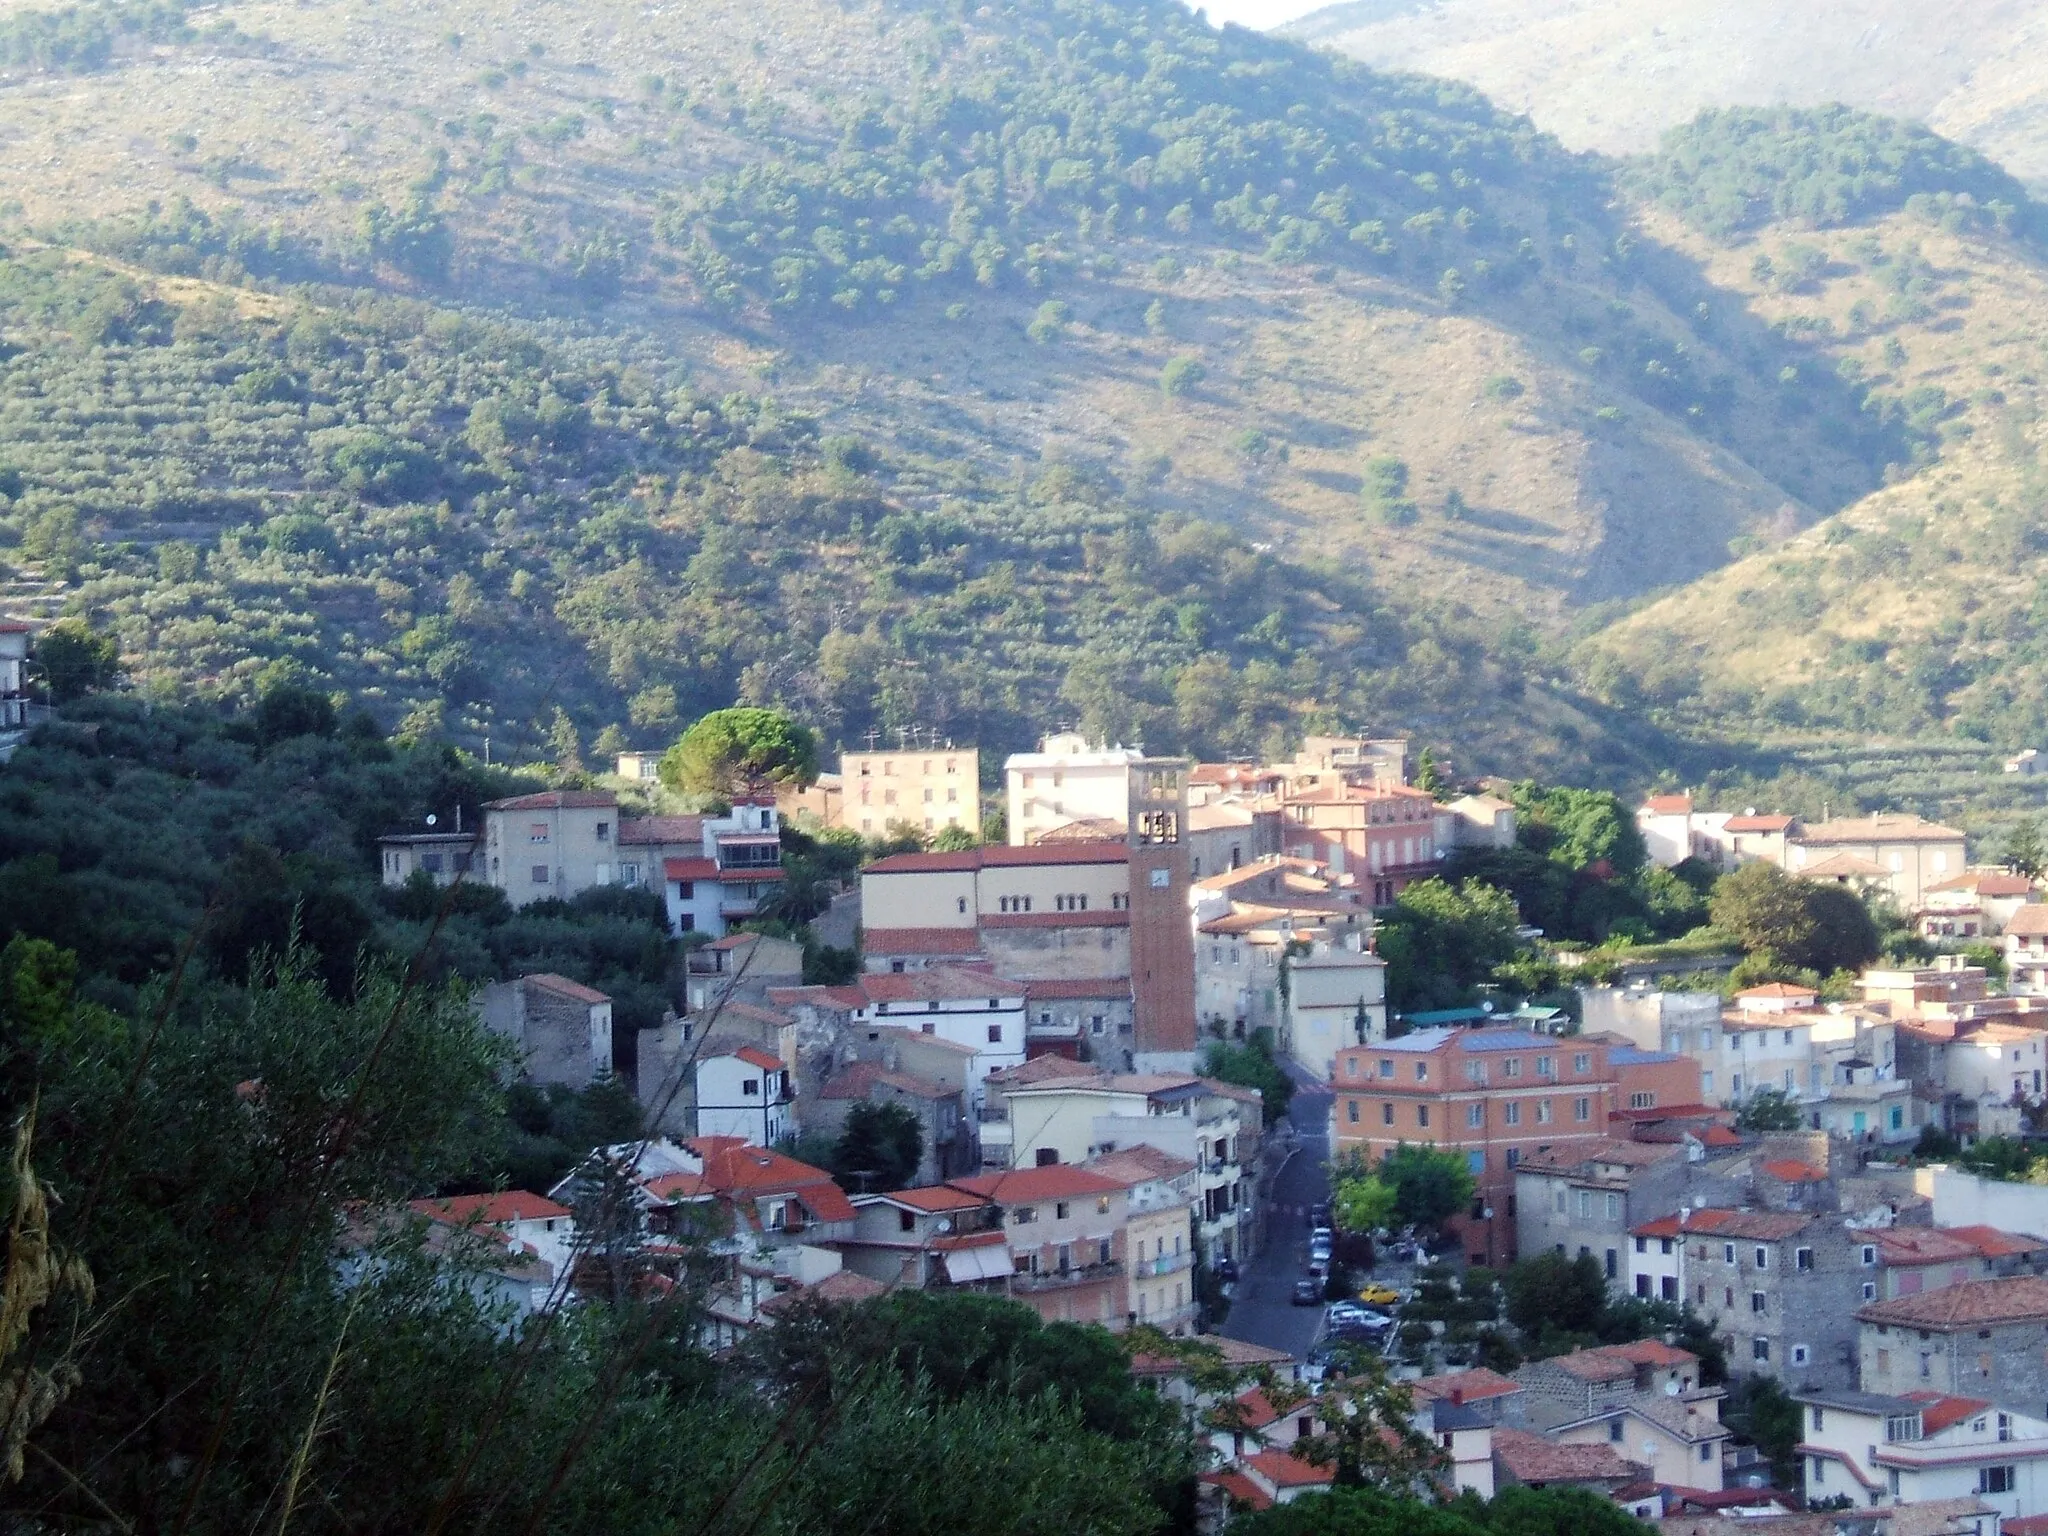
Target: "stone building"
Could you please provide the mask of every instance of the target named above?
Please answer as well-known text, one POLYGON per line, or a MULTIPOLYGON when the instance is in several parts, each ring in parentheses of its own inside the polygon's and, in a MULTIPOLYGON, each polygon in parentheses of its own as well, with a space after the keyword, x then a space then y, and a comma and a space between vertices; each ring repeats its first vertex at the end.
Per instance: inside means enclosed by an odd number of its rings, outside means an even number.
POLYGON ((1979 1399, 2012 1411, 2032 1413, 2048 1401, 2048 1280, 2037 1275, 1959 1283, 1923 1294, 1873 1303, 1857 1311, 1862 1390, 1894 1396, 1925 1391, 1979 1399))

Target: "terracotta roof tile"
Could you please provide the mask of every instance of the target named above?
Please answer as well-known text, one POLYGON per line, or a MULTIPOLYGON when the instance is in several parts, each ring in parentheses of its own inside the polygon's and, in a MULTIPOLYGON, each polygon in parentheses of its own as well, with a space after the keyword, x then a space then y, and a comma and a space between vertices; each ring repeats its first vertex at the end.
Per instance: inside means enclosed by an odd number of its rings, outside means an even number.
POLYGON ((583 1003, 592 1005, 612 1002, 609 995, 554 973, 535 973, 520 978, 524 983, 539 987, 544 990, 583 1003))
POLYGON ((2033 937, 2048 936, 2048 903, 2029 903, 2017 909, 2004 925, 2004 933, 2009 936, 2033 937))
POLYGON ((1115 1180, 1070 1164, 1054 1164, 960 1178, 949 1181, 951 1187, 985 1198, 1015 1204, 1041 1200, 1123 1192, 1124 1186, 1115 1180))
POLYGON ((1869 817, 1840 818, 1804 828, 1799 841, 1807 844, 1898 842, 1903 841, 1964 841, 1965 834, 1958 830, 1927 821, 1917 815, 1880 813, 1869 817))
POLYGON ((973 954, 980 950, 980 936, 975 928, 926 928, 870 928, 863 931, 863 951, 869 955, 888 955, 973 954))
POLYGON ((699 815, 620 818, 616 842, 626 846, 654 846, 683 843, 701 845, 704 817, 699 815))
POLYGON ((415 1200, 409 1203, 412 1210, 432 1220, 456 1226, 474 1225, 495 1227, 514 1221, 570 1218, 570 1209, 544 1196, 521 1190, 496 1193, 415 1200))
POLYGON ((1639 1474, 1639 1468, 1621 1458, 1608 1443, 1563 1444, 1526 1431, 1497 1427, 1491 1436, 1495 1458, 1517 1482, 1528 1484, 1617 1480, 1624 1481, 1639 1474))
POLYGON ((940 1213, 948 1211, 979 1208, 987 1203, 985 1199, 945 1185, 910 1188, 864 1198, 864 1202, 878 1200, 893 1203, 927 1213, 940 1213))
POLYGON ((618 805, 617 795, 607 791, 548 791, 487 802, 482 808, 487 811, 512 811, 566 809, 593 809, 614 808, 618 805))
POLYGON ((1291 1454, 1279 1451, 1263 1451, 1242 1458, 1242 1464, 1280 1488, 1292 1488, 1326 1486, 1334 1482, 1335 1470, 1332 1465, 1317 1466, 1291 1454))
POLYGON ((912 1097, 934 1100, 957 1096, 957 1091, 935 1081, 909 1073, 891 1070, 875 1062, 855 1062, 841 1069, 819 1092, 818 1098, 828 1101, 857 1101, 866 1099, 876 1086, 887 1086, 912 1097))
POLYGON ((1520 1383, 1484 1367, 1476 1367, 1472 1369, 1424 1377, 1409 1384, 1416 1395, 1462 1402, 1470 1402, 1511 1395, 1525 1391, 1520 1383))
POLYGON ((1987 1410, 1991 1405, 1988 1401, 1949 1396, 1930 1391, 1905 1393, 1907 1400, 1920 1403, 1923 1435, 1931 1436, 1987 1410))
POLYGON ((1129 1187, 1155 1180, 1178 1178, 1197 1169, 1198 1164, 1150 1145, 1139 1145, 1096 1156, 1083 1165, 1090 1171, 1129 1187))
POLYGON ((2017 1235, 1988 1225, 1974 1225, 1940 1229, 1950 1236, 1968 1244, 1980 1255, 1986 1258, 2013 1257, 2040 1251, 2048 1247, 2048 1242, 2025 1235, 2017 1235))
MULTIPOLYGON (((1227 1468, 1200 1474, 1198 1481, 1221 1489, 1234 1503, 1242 1505, 1254 1511, 1269 1509, 1273 1504, 1273 1499, 1254 1483, 1243 1472, 1227 1468)), ((2014 1528, 2015 1522, 2007 1521, 2002 1528, 2010 1533, 2014 1528)))
POLYGON ((1653 795, 1646 798, 1642 808, 1655 815, 1688 815, 1694 807, 1691 797, 1685 794, 1653 795))
POLYGON ((1864 1307, 1855 1314, 1863 1321, 1932 1330, 2048 1320, 2048 1280, 2035 1275, 2010 1278, 1961 1282, 1915 1296, 1898 1298, 1864 1307))

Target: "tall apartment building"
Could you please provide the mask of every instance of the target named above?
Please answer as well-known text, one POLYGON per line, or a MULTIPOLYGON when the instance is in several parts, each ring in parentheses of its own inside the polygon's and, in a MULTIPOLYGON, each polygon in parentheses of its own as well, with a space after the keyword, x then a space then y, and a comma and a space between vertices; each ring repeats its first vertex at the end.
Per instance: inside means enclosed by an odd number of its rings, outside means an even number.
POLYGON ((1429 793, 1396 785, 1357 786, 1340 781, 1291 790, 1283 802, 1283 839, 1287 853, 1326 864, 1339 874, 1351 873, 1376 907, 1390 904, 1405 885, 1436 873, 1438 850, 1435 842, 1437 807, 1429 793))
POLYGON ((1008 840, 1014 847, 1034 844, 1055 831, 1083 828, 1114 839, 1124 836, 1129 826, 1132 775, 1148 760, 1140 749, 1089 743, 1079 732, 1064 732, 1042 739, 1038 752, 1014 754, 1005 761, 1008 840))
POLYGON ((1331 1144, 1336 1154, 1359 1150, 1375 1161, 1404 1143, 1421 1143, 1464 1154, 1478 1189, 1471 1209, 1450 1224, 1474 1263, 1498 1265, 1516 1257, 1516 1170, 1524 1156, 1604 1140, 1618 1090, 1605 1041, 1559 1038, 1504 1028, 1468 1029, 1438 1028, 1336 1053, 1331 1144))
POLYGON ((974 748, 957 749, 949 746, 944 749, 846 752, 841 755, 839 820, 828 824, 850 828, 869 836, 883 836, 893 823, 930 833, 958 825, 979 834, 979 752, 974 748))

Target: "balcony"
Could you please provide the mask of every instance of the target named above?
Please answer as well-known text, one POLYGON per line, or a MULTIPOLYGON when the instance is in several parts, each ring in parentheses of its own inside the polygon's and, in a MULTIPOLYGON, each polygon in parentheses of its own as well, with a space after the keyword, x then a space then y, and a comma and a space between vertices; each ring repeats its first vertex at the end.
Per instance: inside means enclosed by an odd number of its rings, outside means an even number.
POLYGON ((1160 1256, 1149 1260, 1140 1260, 1131 1265, 1130 1271, 1133 1278, 1140 1279, 1161 1276, 1182 1271, 1192 1267, 1194 1260, 1193 1251, 1180 1254, 1160 1256))
POLYGON ((1033 1272, 1017 1272, 1011 1279, 1012 1294, 1031 1294, 1108 1280, 1121 1275, 1124 1267, 1120 1262, 1112 1262, 1033 1272))

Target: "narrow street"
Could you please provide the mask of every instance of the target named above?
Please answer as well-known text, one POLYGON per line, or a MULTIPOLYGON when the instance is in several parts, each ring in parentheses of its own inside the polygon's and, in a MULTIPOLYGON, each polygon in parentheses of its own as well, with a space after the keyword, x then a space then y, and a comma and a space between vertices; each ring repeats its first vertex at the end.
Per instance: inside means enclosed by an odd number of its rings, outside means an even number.
POLYGON ((1305 1072, 1289 1066, 1297 1086, 1288 1114, 1296 1133, 1296 1149, 1280 1173, 1268 1208, 1265 1243, 1257 1257, 1242 1269, 1229 1315, 1218 1331, 1231 1338, 1283 1350, 1299 1358, 1311 1348, 1319 1330, 1322 1308, 1292 1305, 1292 1288, 1305 1271, 1310 1208, 1329 1197, 1326 1173, 1328 1121, 1331 1097, 1325 1086, 1305 1072))

